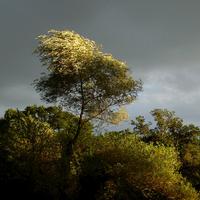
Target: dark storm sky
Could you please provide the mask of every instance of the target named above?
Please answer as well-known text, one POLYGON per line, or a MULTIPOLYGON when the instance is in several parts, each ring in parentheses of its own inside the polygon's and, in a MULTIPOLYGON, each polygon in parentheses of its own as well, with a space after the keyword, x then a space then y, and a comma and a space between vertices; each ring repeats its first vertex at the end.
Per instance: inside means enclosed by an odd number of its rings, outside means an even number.
POLYGON ((6 109, 17 107, 21 109, 30 104, 41 104, 40 98, 31 85, 30 85, 34 79, 39 77, 42 70, 41 65, 37 57, 31 53, 37 45, 36 37, 41 34, 45 34, 50 29, 71 29, 103 45, 104 51, 110 53, 119 58, 127 62, 129 67, 133 70, 134 77, 143 79, 144 85, 144 91, 140 94, 136 103, 128 107, 131 118, 138 114, 146 115, 148 117, 147 113, 154 108, 167 108, 171 110, 175 110, 178 115, 182 117, 188 122, 192 122, 200 124, 200 77, 200 0, 70 0, 0 0, 0 111, 1 117, 6 109))

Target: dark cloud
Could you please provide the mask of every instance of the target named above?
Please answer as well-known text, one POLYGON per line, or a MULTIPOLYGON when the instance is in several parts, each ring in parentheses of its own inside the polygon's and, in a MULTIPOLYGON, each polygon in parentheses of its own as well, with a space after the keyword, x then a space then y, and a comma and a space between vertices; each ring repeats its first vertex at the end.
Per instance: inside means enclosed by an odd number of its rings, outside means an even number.
POLYGON ((42 70, 41 65, 37 57, 32 53, 37 44, 36 36, 45 33, 50 29, 72 29, 85 36, 94 40, 103 45, 105 51, 109 52, 127 62, 133 72, 134 76, 143 80, 144 84, 144 92, 140 95, 136 104, 131 106, 131 115, 146 113, 151 109, 158 107, 164 107, 175 110, 184 118, 189 121, 197 122, 200 117, 200 110, 197 105, 200 99, 200 81, 199 77, 200 71, 200 58, 199 54, 200 50, 200 14, 199 10, 200 6, 200 1, 196 0, 128 0, 120 1, 122 0, 62 0, 58 1, 50 0, 20 0, 16 1, 8 0, 0 0, 0 20, 1 26, 0 49, 0 89, 1 93, 0 102, 0 111, 1 113, 10 107, 22 107, 34 103, 40 103, 38 95, 30 85, 35 78, 37 78, 42 70))

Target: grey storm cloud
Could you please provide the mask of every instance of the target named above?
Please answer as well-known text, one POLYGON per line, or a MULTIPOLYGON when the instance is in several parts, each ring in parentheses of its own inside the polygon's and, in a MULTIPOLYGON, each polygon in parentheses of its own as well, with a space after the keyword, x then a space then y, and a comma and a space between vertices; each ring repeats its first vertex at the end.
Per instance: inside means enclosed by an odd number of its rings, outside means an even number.
POLYGON ((14 107, 22 108, 31 104, 41 104, 39 96, 30 85, 34 79, 38 78, 43 70, 38 58, 32 53, 37 44, 36 37, 41 34, 45 34, 50 29, 71 29, 103 45, 105 51, 127 62, 134 76, 143 80, 144 84, 144 91, 140 94, 138 99, 135 104, 129 106, 130 114, 132 119, 136 114, 142 114, 146 115, 153 108, 161 107, 175 110, 182 117, 189 122, 194 122, 199 124, 200 112, 199 104, 200 98, 200 29, 200 0, 194 0, 104 0, 61 0, 57 1, 51 0, 0 0, 0 21, 1 25, 0 34, 1 34, 0 41, 0 113, 2 114, 7 108, 14 107))

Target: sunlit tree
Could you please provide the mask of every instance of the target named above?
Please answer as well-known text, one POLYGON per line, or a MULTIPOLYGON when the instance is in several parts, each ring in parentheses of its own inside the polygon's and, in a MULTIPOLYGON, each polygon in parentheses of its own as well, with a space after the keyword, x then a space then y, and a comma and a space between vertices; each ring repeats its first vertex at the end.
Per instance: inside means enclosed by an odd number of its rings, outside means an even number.
MULTIPOLYGON (((123 62, 115 58, 110 54, 103 53, 100 47, 94 42, 72 31, 62 31, 50 30, 47 35, 42 35, 38 37, 39 44, 35 52, 38 54, 43 65, 47 67, 48 72, 41 77, 40 79, 35 81, 36 90, 41 94, 43 100, 50 103, 54 102, 58 102, 69 111, 79 116, 79 120, 77 126, 77 130, 72 142, 73 145, 78 138, 83 123, 83 119, 86 121, 103 119, 112 123, 113 115, 121 105, 125 105, 134 101, 138 93, 141 89, 141 82, 133 79, 126 64, 123 62)), ((114 116, 114 122, 116 122, 116 113, 114 116)), ((123 114, 119 112, 120 119, 123 114)))

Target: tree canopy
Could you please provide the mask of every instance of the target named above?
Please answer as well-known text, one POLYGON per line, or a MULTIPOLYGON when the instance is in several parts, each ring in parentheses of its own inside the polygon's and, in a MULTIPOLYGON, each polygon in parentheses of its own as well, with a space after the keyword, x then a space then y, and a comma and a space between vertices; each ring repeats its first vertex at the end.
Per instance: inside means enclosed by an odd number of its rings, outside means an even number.
MULTIPOLYGON (((92 125, 85 123, 83 131, 75 144, 69 163, 69 156, 66 152, 66 148, 76 132, 77 121, 78 117, 69 113, 64 111, 59 107, 29 106, 22 111, 14 109, 7 110, 4 116, 0 121, 0 187, 4 195, 9 199, 13 198, 12 194, 21 199, 58 199, 63 200, 68 199, 73 200, 86 199, 91 200, 95 199, 100 200, 136 200, 140 199, 143 200, 156 199, 163 200, 172 199, 199 200, 198 185, 200 180, 199 171, 200 162, 199 155, 199 143, 192 141, 183 145, 183 155, 181 160, 179 149, 172 145, 167 145, 161 141, 156 143, 148 141, 140 135, 126 130, 119 132, 110 132, 99 135, 92 135, 92 125)), ((166 121, 162 124, 167 127, 166 121)))
POLYGON ((200 128, 192 124, 185 124, 182 118, 176 116, 175 112, 164 109, 155 109, 150 112, 154 118, 154 123, 147 122, 143 116, 139 116, 134 120, 132 120, 133 129, 133 133, 138 135, 142 140, 148 143, 154 143, 154 145, 161 144, 169 147, 175 147, 181 161, 181 166, 180 171, 184 177, 186 177, 192 183, 195 188, 200 189, 200 153, 199 155, 200 149, 200 128))
POLYGON ((35 86, 37 91, 41 93, 42 99, 48 102, 59 102, 69 111, 75 114, 77 114, 89 120, 94 118, 99 119, 106 116, 108 121, 113 121, 108 117, 120 106, 130 103, 135 100, 138 93, 141 89, 141 82, 133 79, 126 64, 118 59, 114 58, 111 54, 102 53, 100 46, 94 42, 72 31, 62 31, 50 30, 47 35, 42 35, 38 37, 39 44, 35 52, 38 54, 43 65, 47 67, 48 73, 44 74, 40 79, 35 81, 35 86))

